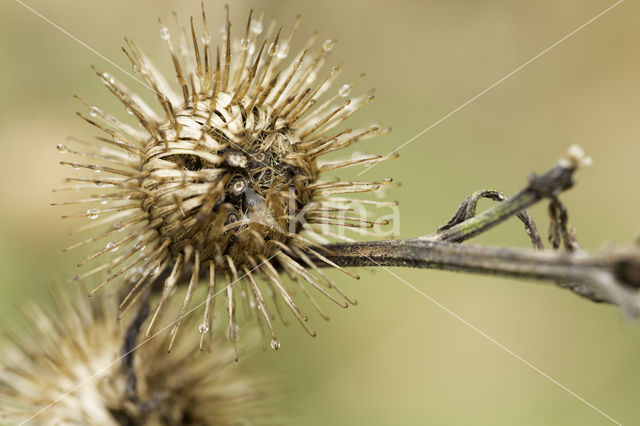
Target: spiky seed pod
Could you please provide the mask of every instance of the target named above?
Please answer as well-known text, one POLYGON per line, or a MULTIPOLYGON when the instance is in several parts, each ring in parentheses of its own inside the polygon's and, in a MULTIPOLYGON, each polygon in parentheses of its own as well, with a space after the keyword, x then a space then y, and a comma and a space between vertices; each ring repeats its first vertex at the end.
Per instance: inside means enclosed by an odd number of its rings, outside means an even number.
POLYGON ((75 278, 79 280, 100 271, 107 271, 107 278, 93 290, 124 276, 130 290, 119 307, 124 311, 159 277, 165 277, 161 297, 146 334, 150 332, 173 289, 183 281, 189 283, 184 303, 171 335, 175 336, 202 274, 209 275, 201 329, 210 327, 216 293, 225 292, 228 300, 224 305, 229 317, 228 338, 237 341, 236 310, 238 294, 271 336, 273 348, 280 346, 272 327, 272 310, 281 311, 279 297, 310 335, 314 335, 293 297, 293 292, 278 275, 283 270, 299 282, 300 290, 326 318, 305 286, 310 286, 343 308, 354 302, 318 269, 316 261, 332 263, 323 256, 317 242, 323 236, 344 238, 343 228, 370 236, 374 226, 388 224, 354 209, 355 203, 378 206, 395 204, 351 198, 356 193, 380 191, 391 179, 373 182, 320 181, 321 172, 389 160, 389 156, 368 156, 321 164, 318 158, 386 131, 375 125, 358 129, 335 129, 374 97, 368 94, 350 98, 351 82, 333 93, 326 93, 340 71, 336 66, 316 81, 335 42, 329 39, 316 48, 315 36, 287 64, 286 60, 300 17, 287 37, 272 23, 263 35, 263 14, 255 18, 252 11, 239 39, 232 40, 228 12, 219 47, 212 46, 203 5, 201 37, 197 35, 192 17, 188 33, 179 22, 175 38, 161 21, 161 36, 167 43, 175 71, 176 91, 133 41, 127 40, 124 50, 135 71, 156 96, 161 110, 157 112, 108 73, 97 70, 98 77, 140 123, 138 129, 83 101, 90 114, 80 116, 107 134, 98 138, 102 146, 86 143, 82 151, 59 146, 60 151, 79 155, 96 162, 61 162, 78 169, 89 169, 91 175, 67 179, 75 190, 101 188, 99 192, 72 203, 87 203, 89 208, 79 215, 93 220, 85 229, 108 228, 72 247, 78 247, 102 239, 107 245, 82 261, 81 265, 117 250, 120 254, 75 278), (266 296, 273 298, 272 306, 267 305, 266 296))
MULTIPOLYGON (((220 336, 214 340, 210 355, 197 350, 198 336, 192 333, 177 344, 169 357, 166 353, 167 334, 151 339, 136 347, 133 368, 137 381, 137 397, 134 401, 128 394, 127 377, 121 359, 125 328, 112 313, 118 304, 113 296, 89 299, 83 291, 57 287, 53 293, 53 303, 46 308, 36 305, 26 311, 24 317, 25 327, 14 329, 0 351, 0 424, 54 425, 98 425, 102 426, 130 424, 141 425, 212 425, 269 424, 275 421, 272 405, 278 394, 277 384, 261 371, 256 359, 247 359, 239 364, 233 363, 235 352, 220 336)), ((184 319, 191 326, 196 327, 196 317, 184 319)))

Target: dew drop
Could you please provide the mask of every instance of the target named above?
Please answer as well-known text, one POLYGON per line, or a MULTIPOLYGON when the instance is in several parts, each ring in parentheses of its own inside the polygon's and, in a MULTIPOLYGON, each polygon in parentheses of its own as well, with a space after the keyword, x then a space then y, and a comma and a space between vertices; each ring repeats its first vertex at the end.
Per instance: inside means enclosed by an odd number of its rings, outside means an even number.
POLYGON ((167 27, 163 27, 160 32, 161 34, 161 38, 164 40, 169 40, 170 38, 170 33, 167 27))
POLYGON ((126 112, 131 115, 135 114, 134 113, 131 109, 132 108, 126 108, 126 112))
POLYGON ((145 246, 142 242, 135 243, 134 250, 139 251, 140 251, 144 250, 145 246))
POLYGON ((137 65, 133 65, 133 70, 135 73, 139 73, 140 70, 138 66, 137 65))
POLYGON ((123 228, 122 224, 121 222, 117 222, 113 224, 113 229, 116 230, 122 230, 123 228))
POLYGON ((66 146, 62 144, 58 144, 57 146, 57 150, 61 153, 66 153, 68 152, 68 148, 66 146))
POLYGON ((211 35, 209 34, 207 34, 206 37, 204 36, 201 37, 201 42, 204 44, 209 44, 211 40, 211 35))
POLYGON ((86 211, 89 219, 94 219, 98 218, 98 210, 94 209, 90 209, 86 211))
POLYGON ((247 51, 249 46, 249 42, 248 39, 244 38, 242 38, 240 42, 240 50, 243 51, 247 51))
POLYGON ((110 242, 106 245, 106 249, 113 251, 111 252, 116 252, 119 248, 119 246, 116 246, 114 242, 110 242))
POLYGON ((275 339, 272 339, 270 344, 272 349, 277 350, 280 348, 280 344, 279 340, 275 339))
POLYGON ((353 100, 350 104, 345 107, 345 111, 350 112, 356 111, 358 108, 360 104, 359 102, 353 102, 353 100))
POLYGON ((98 202, 102 205, 105 205, 109 203, 109 200, 107 199, 102 199, 98 202))
POLYGON ((347 97, 349 94, 351 89, 351 85, 349 84, 344 84, 339 90, 338 92, 339 96, 343 97, 347 97))
POLYGON ((256 304, 254 300, 251 300, 249 303, 249 305, 251 309, 255 309, 256 308, 256 304))
POLYGON ((102 171, 101 169, 96 167, 95 169, 94 167, 93 171, 96 173, 100 173, 102 171))
POLYGON ((108 73, 106 73, 106 72, 102 74, 104 81, 103 81, 105 85, 109 84, 113 84, 115 83, 115 79, 108 73))
POLYGON ((250 31, 254 33, 255 34, 261 34, 263 31, 263 25, 261 21, 256 20, 252 20, 250 24, 250 31))
POLYGON ((290 48, 288 44, 286 42, 285 44, 279 45, 276 48, 276 49, 275 53, 278 58, 283 59, 287 57, 289 53, 290 48))
POLYGON ((200 333, 201 334, 205 334, 209 331, 209 327, 207 324, 203 323, 201 323, 200 325, 199 323, 198 329, 200 333))
POLYGON ((369 128, 372 129, 376 128, 379 129, 381 128, 381 123, 377 121, 376 121, 369 123, 369 128))
POLYGON ((93 106, 90 109, 90 115, 93 117, 97 117, 98 115, 99 109, 97 107, 93 106))
POLYGON ((329 52, 330 51, 335 47, 336 43, 336 41, 334 40, 328 39, 323 43, 322 47, 325 52, 329 52))

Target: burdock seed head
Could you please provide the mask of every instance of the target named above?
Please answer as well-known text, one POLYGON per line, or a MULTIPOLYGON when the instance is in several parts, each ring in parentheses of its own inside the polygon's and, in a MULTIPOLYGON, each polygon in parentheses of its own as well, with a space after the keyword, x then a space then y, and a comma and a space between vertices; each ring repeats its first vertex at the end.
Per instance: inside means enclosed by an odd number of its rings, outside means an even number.
MULTIPOLYGON (((197 334, 191 334, 176 344, 171 357, 166 354, 167 336, 151 339, 136 347, 133 368, 136 378, 134 398, 130 396, 129 372, 124 369, 121 361, 125 327, 112 313, 118 305, 112 296, 90 299, 78 289, 54 288, 53 303, 44 308, 37 304, 25 310, 24 326, 12 329, 9 340, 0 349, 0 423, 10 425, 98 425, 105 426, 128 425, 211 425, 270 424, 275 421, 273 403, 278 397, 278 385, 262 372, 257 359, 245 359, 241 364, 232 364, 236 353, 219 335, 212 343, 212 353, 206 354, 197 350, 197 334)), ((184 319, 189 326, 198 327, 194 317, 184 319)))
POLYGON ((80 279, 104 270, 107 277, 92 292, 122 277, 129 291, 119 307, 124 311, 152 284, 163 284, 160 298, 147 331, 148 336, 173 289, 182 282, 189 283, 185 299, 172 333, 174 338, 202 275, 208 276, 201 327, 202 339, 211 325, 215 294, 225 292, 228 301, 218 304, 229 316, 228 339, 237 341, 236 310, 239 297, 270 335, 272 348, 280 347, 272 326, 273 312, 281 313, 283 302, 310 335, 315 335, 293 298, 293 290, 279 277, 282 270, 298 282, 299 290, 318 308, 310 292, 319 291, 342 308, 353 302, 318 269, 318 262, 330 263, 317 243, 324 236, 343 238, 344 228, 373 236, 373 227, 389 222, 365 216, 353 206, 393 204, 348 198, 356 193, 380 191, 391 179, 374 182, 321 181, 319 176, 326 171, 389 160, 391 156, 363 156, 323 163, 318 158, 384 132, 377 124, 357 129, 343 128, 342 123, 374 98, 369 94, 352 97, 350 93, 355 81, 335 91, 328 90, 340 72, 337 66, 327 71, 322 69, 335 41, 317 42, 313 36, 296 55, 289 52, 300 18, 289 35, 272 23, 265 28, 262 14, 255 16, 251 11, 238 39, 232 39, 228 13, 219 44, 212 44, 203 7, 201 31, 198 36, 193 18, 187 30, 178 22, 175 32, 160 21, 160 35, 167 43, 175 74, 170 83, 131 39, 123 49, 137 75, 155 95, 159 108, 153 108, 107 72, 97 71, 97 76, 139 124, 137 128, 81 100, 89 112, 80 116, 105 133, 94 143, 85 143, 81 151, 59 145, 60 152, 77 154, 90 162, 61 162, 74 168, 89 170, 86 176, 66 179, 77 190, 96 190, 86 198, 72 202, 88 206, 80 215, 93 220, 85 229, 103 230, 72 247, 103 240, 106 246, 79 263, 102 262, 75 278, 80 279))

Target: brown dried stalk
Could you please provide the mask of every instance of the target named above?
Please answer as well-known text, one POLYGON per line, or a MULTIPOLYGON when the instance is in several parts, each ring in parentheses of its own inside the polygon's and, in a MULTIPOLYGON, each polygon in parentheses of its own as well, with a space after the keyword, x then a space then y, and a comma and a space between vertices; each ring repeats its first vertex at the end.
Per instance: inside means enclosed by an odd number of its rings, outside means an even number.
POLYGON ((640 316, 640 297, 636 291, 640 286, 640 247, 610 247, 591 253, 578 249, 573 230, 567 228, 567 213, 556 195, 574 186, 573 175, 578 166, 589 161, 577 147, 571 147, 569 156, 543 175, 530 177, 528 186, 509 199, 495 191, 480 190, 473 194, 463 202, 452 219, 434 233, 413 239, 332 244, 324 247, 329 251, 328 258, 340 266, 363 266, 384 267, 395 266, 436 269, 542 280, 570 289, 576 294, 595 302, 603 302, 619 306, 628 316, 635 317, 640 316), (535 249, 478 246, 457 244, 485 232, 514 215, 522 221, 535 249), (542 251, 542 242, 534 222, 525 209, 544 199, 550 199, 551 229, 550 241, 555 249, 563 242, 566 252, 542 251), (482 197, 497 200, 501 203, 475 216, 476 202, 482 197))

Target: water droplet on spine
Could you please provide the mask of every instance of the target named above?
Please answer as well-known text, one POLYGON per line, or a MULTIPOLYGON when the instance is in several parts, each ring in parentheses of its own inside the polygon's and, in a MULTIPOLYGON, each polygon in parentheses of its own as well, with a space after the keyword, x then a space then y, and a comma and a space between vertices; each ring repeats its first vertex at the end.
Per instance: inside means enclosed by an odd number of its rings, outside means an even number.
POLYGON ((119 246, 116 246, 114 242, 110 242, 106 244, 106 249, 110 250, 112 252, 116 252, 119 248, 119 246))
POLYGON ((126 111, 127 113, 131 115, 135 114, 134 113, 131 108, 128 108, 127 106, 126 111))
POLYGON ((59 144, 58 146, 57 144, 57 149, 60 153, 64 153, 63 154, 68 152, 68 148, 64 145, 63 144, 59 144))
POLYGON ((104 72, 106 73, 102 73, 102 75, 103 81, 105 85, 112 84, 112 86, 115 82, 115 79, 108 73, 104 72))
POLYGON ((360 102, 355 101, 357 102, 352 101, 350 104, 345 107, 345 111, 348 112, 352 112, 357 110, 360 104, 360 102))
POLYGON ((322 47, 325 52, 329 52, 330 51, 335 47, 336 43, 336 41, 334 40, 328 39, 323 43, 322 47))
POLYGON ((275 54, 278 58, 283 59, 287 57, 289 53, 290 48, 288 44, 284 43, 286 44, 278 45, 276 48, 275 54))
POLYGON ((98 116, 99 110, 97 107, 93 106, 90 109, 90 114, 92 117, 96 117, 98 116))
POLYGON ((349 84, 344 84, 339 90, 338 92, 339 96, 343 97, 347 97, 349 94, 351 89, 351 85, 349 84))
POLYGON ((109 203, 109 200, 107 199, 102 199, 98 202, 102 205, 105 205, 109 203))
POLYGON ((256 20, 252 20, 250 24, 250 31, 254 33, 255 34, 261 34, 263 31, 263 25, 261 21, 256 20))
POLYGON ((89 219, 94 219, 98 218, 98 210, 94 209, 90 209, 86 211, 89 219))
POLYGON ((201 323, 200 325, 199 323, 198 329, 200 333, 201 334, 205 334, 209 331, 209 327, 207 324, 203 323, 201 323))
POLYGON ((243 51, 247 51, 249 46, 249 43, 248 39, 244 38, 240 40, 240 50, 243 51))
POLYGON ((280 348, 280 344, 279 340, 275 339, 272 339, 270 344, 272 349, 277 350, 280 348))
POLYGON ((170 38, 170 33, 167 27, 163 27, 160 32, 161 34, 161 38, 164 40, 169 40, 170 38))

